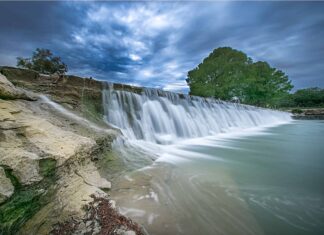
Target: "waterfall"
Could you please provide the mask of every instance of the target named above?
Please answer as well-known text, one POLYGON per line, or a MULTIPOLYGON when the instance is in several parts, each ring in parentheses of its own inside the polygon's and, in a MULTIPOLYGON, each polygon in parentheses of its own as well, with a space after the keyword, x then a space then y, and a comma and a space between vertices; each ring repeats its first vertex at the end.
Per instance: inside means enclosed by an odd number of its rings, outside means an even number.
POLYGON ((214 99, 197 97, 169 92, 156 89, 143 88, 141 93, 114 89, 112 84, 107 83, 103 91, 103 101, 105 116, 105 121, 119 128, 127 138, 132 139, 143 140, 159 144, 170 144, 182 139, 209 136, 230 131, 234 129, 242 129, 263 126, 273 125, 290 121, 292 117, 287 113, 273 110, 235 103, 226 102, 214 99))
POLYGON ((81 117, 65 108, 61 105, 53 101, 46 96, 44 95, 40 95, 39 97, 42 101, 43 102, 49 105, 54 109, 71 120, 73 120, 83 125, 95 130, 95 131, 102 132, 112 133, 114 132, 109 129, 105 129, 93 123, 87 119, 82 117, 81 117))

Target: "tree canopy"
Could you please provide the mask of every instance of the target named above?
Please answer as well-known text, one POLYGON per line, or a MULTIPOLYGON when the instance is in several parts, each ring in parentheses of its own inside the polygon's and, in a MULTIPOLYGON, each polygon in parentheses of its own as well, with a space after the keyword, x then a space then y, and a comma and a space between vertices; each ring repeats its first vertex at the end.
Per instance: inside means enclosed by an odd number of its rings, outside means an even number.
POLYGON ((241 102, 254 105, 265 106, 275 106, 282 97, 286 96, 293 87, 287 76, 284 72, 272 67, 266 62, 254 62, 243 52, 227 47, 222 47, 216 49, 194 69, 188 72, 187 82, 190 88, 190 94, 206 97, 212 97, 226 100, 230 100, 237 97, 241 102))
POLYGON ((51 51, 47 49, 43 49, 37 48, 35 52, 33 52, 32 58, 24 58, 18 57, 17 60, 17 66, 23 68, 31 69, 39 72, 45 74, 65 74, 68 70, 67 65, 61 61, 61 58, 53 55, 51 51))
POLYGON ((317 87, 313 87, 311 88, 301 89, 296 91, 295 93, 287 95, 279 104, 282 107, 324 107, 324 89, 322 88, 317 87))

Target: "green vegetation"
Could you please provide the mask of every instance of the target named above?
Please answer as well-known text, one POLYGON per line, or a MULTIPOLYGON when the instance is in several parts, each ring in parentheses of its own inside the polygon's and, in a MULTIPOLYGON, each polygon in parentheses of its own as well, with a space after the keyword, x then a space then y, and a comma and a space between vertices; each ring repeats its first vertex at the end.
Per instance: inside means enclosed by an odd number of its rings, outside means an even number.
POLYGON ((5 170, 6 176, 10 179, 12 183, 15 187, 15 191, 13 195, 6 201, 0 205, 0 234, 16 234, 26 221, 30 219, 38 211, 46 204, 51 200, 52 195, 54 195, 55 189, 53 186, 56 180, 55 173, 55 169, 56 161, 52 159, 44 159, 44 161, 40 161, 40 171, 45 178, 41 181, 32 185, 26 186, 21 185, 16 177, 10 168, 3 166, 5 170))
POLYGON ((21 226, 30 218, 41 208, 40 200, 41 193, 34 190, 23 190, 23 189, 13 195, 5 204, 0 206, 0 234, 16 234, 21 226))
POLYGON ((4 169, 6 177, 9 179, 10 179, 11 182, 15 189, 19 189, 21 187, 21 183, 20 185, 19 181, 17 177, 16 178, 12 171, 12 169, 11 169, 5 165, 0 165, 0 167, 2 167, 4 169))
POLYGON ((81 99, 81 103, 82 111, 86 118, 87 118, 93 121, 100 121, 100 123, 103 119, 103 113, 102 98, 97 96, 98 95, 90 92, 92 91, 84 91, 82 96, 81 99))
POLYGON ((190 88, 190 94, 206 97, 212 97, 227 100, 238 99, 243 103, 260 106, 273 107, 277 106, 281 99, 288 95, 293 86, 286 75, 281 71, 272 67, 266 62, 259 61, 254 63, 245 53, 228 47, 223 47, 216 49, 194 69, 188 72, 187 82, 190 88))
POLYGON ((309 88, 297 90, 295 93, 287 95, 284 99, 283 99, 279 102, 280 107, 306 107, 311 108, 324 107, 324 89, 323 89, 317 87, 313 88, 309 88))
POLYGON ((53 176, 55 172, 56 164, 57 161, 56 160, 51 158, 46 158, 48 159, 43 159, 39 160, 39 162, 40 174, 44 177, 53 176))
POLYGON ((24 58, 18 57, 17 60, 17 66, 21 68, 24 68, 37 71, 38 72, 45 74, 54 74, 56 73, 61 75, 66 73, 68 69, 66 64, 62 62, 60 57, 54 56, 50 50, 37 48, 35 52, 33 54, 32 58, 24 58))

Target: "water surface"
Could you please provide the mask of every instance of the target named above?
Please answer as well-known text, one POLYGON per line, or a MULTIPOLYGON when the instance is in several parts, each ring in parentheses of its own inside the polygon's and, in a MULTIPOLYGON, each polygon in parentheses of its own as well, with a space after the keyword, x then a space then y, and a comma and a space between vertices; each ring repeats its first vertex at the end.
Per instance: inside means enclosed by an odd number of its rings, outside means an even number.
POLYGON ((115 182, 113 196, 123 213, 130 216, 144 225, 150 234, 282 234, 324 234, 324 121, 294 121, 287 124, 252 132, 247 130, 241 131, 239 135, 227 134, 222 134, 212 137, 184 141, 175 145, 161 146, 154 151, 161 157, 152 165, 122 176, 115 182))

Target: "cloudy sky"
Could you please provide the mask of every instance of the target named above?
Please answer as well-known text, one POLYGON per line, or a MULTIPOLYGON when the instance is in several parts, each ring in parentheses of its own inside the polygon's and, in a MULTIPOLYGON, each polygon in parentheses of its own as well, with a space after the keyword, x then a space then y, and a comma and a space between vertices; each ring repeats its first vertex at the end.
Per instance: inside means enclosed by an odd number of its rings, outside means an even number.
POLYGON ((69 66, 69 73, 84 76, 91 76, 98 79, 144 86, 157 87, 169 90, 186 92, 188 89, 185 82, 187 71, 193 68, 216 47, 229 46, 243 51, 255 60, 264 60, 287 73, 297 89, 312 86, 324 87, 324 2, 177 2, 157 2, 153 3, 143 2, 32 2, 0 2, 0 65, 15 65, 17 56, 28 57, 38 47, 50 49, 69 66))

